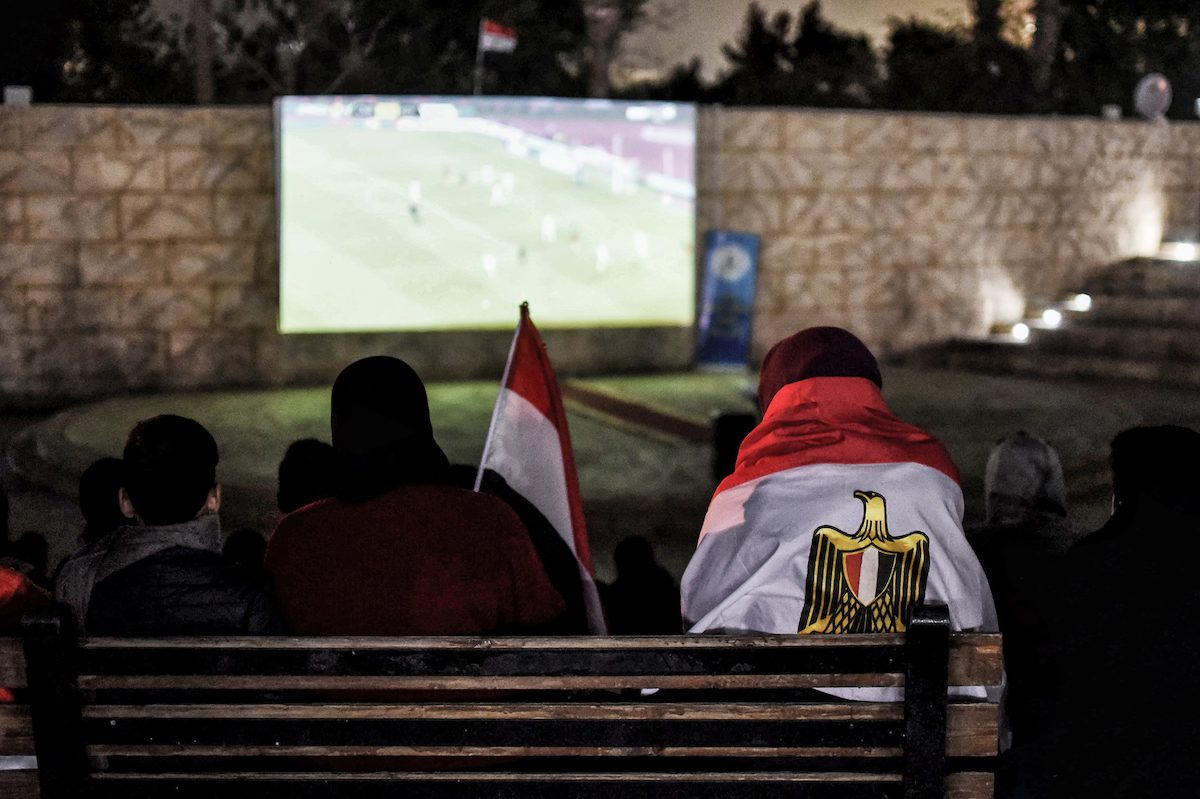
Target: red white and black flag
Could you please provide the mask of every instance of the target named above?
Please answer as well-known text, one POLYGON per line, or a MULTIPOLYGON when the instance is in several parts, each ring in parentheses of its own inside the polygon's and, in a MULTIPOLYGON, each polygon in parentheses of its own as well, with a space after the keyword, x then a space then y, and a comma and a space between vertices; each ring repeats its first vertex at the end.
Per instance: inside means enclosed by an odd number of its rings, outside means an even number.
POLYGON ((517 32, 513 29, 486 18, 481 20, 479 32, 478 47, 479 52, 494 52, 509 53, 516 49, 517 41, 517 32))
POLYGON ((595 582, 576 469, 564 405, 555 375, 542 339, 530 317, 527 304, 521 304, 520 317, 482 456, 476 490, 480 489, 485 469, 491 469, 505 480, 509 486, 536 507, 567 545, 575 557, 581 580, 589 630, 594 634, 605 634, 606 627, 595 582))

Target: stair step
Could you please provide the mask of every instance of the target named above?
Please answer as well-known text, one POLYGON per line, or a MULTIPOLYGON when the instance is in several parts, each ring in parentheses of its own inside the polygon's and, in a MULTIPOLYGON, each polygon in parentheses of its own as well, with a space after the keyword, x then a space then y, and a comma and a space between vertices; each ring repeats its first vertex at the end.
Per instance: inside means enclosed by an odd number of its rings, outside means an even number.
POLYGON ((987 342, 955 342, 941 350, 940 356, 925 352, 919 360, 925 365, 936 365, 946 368, 993 374, 1094 379, 1141 381, 1200 387, 1200 362, 1188 362, 1136 359, 1117 356, 1075 353, 1071 354, 1040 351, 1036 346, 987 342))
POLYGON ((1090 312, 1068 315, 1073 324, 1084 325, 1104 325, 1116 322, 1132 325, 1156 325, 1200 328, 1200 299, 1188 296, 1154 297, 1100 294, 1092 296, 1093 304, 1090 312))
POLYGON ((1116 264, 1086 279, 1083 291, 1092 294, 1114 294, 1150 297, 1187 295, 1200 298, 1200 264, 1148 259, 1137 259, 1116 264))
POLYGON ((1144 361, 1173 361, 1183 363, 1200 363, 1200 327, 1184 328, 1110 326, 1088 325, 1074 325, 1054 330, 1035 330, 1027 347, 1042 353, 1061 355, 1096 355, 1144 361))

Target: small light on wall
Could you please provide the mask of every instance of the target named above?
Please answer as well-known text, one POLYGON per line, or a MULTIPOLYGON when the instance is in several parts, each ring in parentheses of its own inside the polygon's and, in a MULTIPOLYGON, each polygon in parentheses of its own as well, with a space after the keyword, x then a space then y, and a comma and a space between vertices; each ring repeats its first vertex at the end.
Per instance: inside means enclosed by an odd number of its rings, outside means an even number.
POLYGON ((1063 320, 1062 313, 1053 308, 1044 310, 1041 316, 1041 320, 1044 325, 1050 328, 1058 328, 1061 324, 1063 320))
POLYGON ((1092 297, 1085 293, 1075 294, 1068 302, 1067 306, 1070 310, 1080 312, 1086 312, 1091 310, 1092 304, 1092 297))
POLYGON ((1165 259, 1182 262, 1192 262, 1200 260, 1200 248, 1194 242, 1164 242, 1160 251, 1160 257, 1165 259))
POLYGON ((1027 324, 1020 322, 1013 325, 1011 329, 1010 334, 1015 341, 1020 342, 1027 342, 1030 336, 1030 329, 1027 324))

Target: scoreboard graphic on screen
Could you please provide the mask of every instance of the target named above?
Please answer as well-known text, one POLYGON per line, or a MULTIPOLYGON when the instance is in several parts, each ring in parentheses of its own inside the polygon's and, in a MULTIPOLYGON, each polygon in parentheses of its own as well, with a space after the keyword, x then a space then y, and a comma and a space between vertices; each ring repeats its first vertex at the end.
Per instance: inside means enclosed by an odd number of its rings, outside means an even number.
POLYGON ((276 102, 279 182, 280 328, 284 333, 353 331, 511 328, 520 302, 529 300, 542 327, 690 326, 695 314, 695 107, 687 104, 497 97, 285 97, 276 102))

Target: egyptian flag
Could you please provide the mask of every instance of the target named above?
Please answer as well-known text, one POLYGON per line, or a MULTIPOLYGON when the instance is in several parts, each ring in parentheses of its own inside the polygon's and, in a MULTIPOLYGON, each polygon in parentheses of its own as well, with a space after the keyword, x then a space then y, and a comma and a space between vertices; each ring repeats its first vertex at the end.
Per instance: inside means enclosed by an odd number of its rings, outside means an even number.
MULTIPOLYGON (((904 632, 916 605, 937 601, 948 604, 953 629, 996 630, 997 620, 988 583, 962 529, 963 501, 958 472, 947 451, 931 435, 898 419, 884 401, 876 377, 816 376, 768 388, 764 418, 742 444, 734 473, 720 484, 709 506, 697 549, 680 584, 684 617, 693 632, 812 634, 904 632)), ((845 695, 862 698, 891 698, 857 689, 845 695)), ((770 363, 764 362, 764 384, 771 381, 770 363)))
POLYGON ((528 303, 520 306, 520 319, 513 341, 484 449, 475 489, 479 490, 486 470, 492 470, 504 479, 510 488, 536 507, 567 545, 574 556, 580 577, 589 630, 594 634, 605 634, 606 628, 595 582, 576 471, 565 410, 555 375, 543 342, 529 315, 528 303))
POLYGON ((515 50, 517 43, 517 35, 515 30, 487 18, 481 20, 479 32, 478 46, 479 52, 496 52, 509 53, 515 50))

